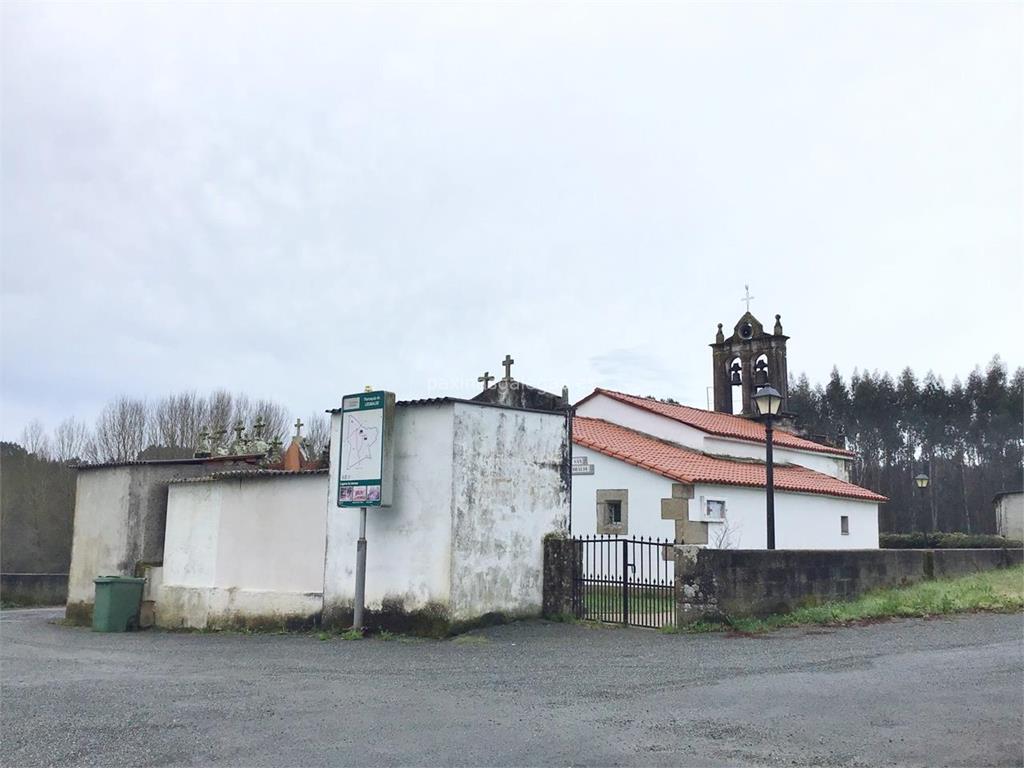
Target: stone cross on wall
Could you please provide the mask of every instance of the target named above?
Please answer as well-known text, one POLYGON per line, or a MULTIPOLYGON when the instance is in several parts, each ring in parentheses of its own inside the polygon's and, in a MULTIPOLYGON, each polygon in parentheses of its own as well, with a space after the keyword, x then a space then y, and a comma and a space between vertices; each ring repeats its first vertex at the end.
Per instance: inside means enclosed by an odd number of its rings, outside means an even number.
POLYGON ((745 297, 741 298, 741 301, 746 301, 746 307, 748 313, 750 310, 750 302, 757 297, 755 297, 750 295, 749 289, 749 285, 745 285, 745 297))
POLYGON ((294 424, 296 430, 295 434, 295 438, 301 438, 301 430, 304 424, 299 417, 294 424))
POLYGON ((488 373, 490 372, 485 370, 485 373, 477 379, 479 382, 483 383, 483 388, 485 392, 489 387, 489 382, 494 380, 496 378, 488 373))
POLYGON ((510 355, 506 354, 505 358, 502 364, 505 370, 504 382, 512 382, 511 371, 511 367, 515 362, 510 355))

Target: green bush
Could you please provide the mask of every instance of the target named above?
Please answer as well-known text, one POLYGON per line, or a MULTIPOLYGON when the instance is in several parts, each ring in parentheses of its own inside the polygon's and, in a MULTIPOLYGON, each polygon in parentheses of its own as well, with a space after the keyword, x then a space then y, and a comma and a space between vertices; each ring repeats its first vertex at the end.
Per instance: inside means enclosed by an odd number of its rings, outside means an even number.
POLYGON ((934 532, 928 533, 922 532, 915 532, 904 534, 879 534, 879 548, 906 549, 951 549, 974 548, 1020 548, 1024 546, 1021 541, 993 535, 934 532))

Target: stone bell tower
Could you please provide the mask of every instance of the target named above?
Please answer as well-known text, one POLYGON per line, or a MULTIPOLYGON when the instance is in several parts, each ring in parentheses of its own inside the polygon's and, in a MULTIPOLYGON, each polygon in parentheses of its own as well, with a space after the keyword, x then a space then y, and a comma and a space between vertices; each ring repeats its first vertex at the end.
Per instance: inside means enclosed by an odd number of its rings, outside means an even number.
POLYGON ((748 309, 735 325, 732 335, 727 338, 723 331, 723 325, 719 322, 715 343, 710 345, 713 352, 714 411, 733 414, 734 391, 739 387, 742 399, 742 415, 752 417, 758 416, 753 397, 759 387, 768 384, 775 388, 782 396, 781 412, 788 412, 788 375, 786 354, 786 342, 789 337, 783 334, 780 315, 776 315, 773 331, 769 334, 758 319, 748 309))

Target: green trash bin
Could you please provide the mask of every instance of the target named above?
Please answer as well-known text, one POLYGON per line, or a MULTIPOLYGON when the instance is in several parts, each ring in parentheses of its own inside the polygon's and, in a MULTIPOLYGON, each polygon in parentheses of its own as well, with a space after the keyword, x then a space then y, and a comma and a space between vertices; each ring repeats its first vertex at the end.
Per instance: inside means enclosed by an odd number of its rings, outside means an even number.
POLYGON ((139 615, 145 578, 118 576, 102 576, 94 579, 95 587, 95 598, 92 629, 97 632, 124 632, 139 629, 139 615))

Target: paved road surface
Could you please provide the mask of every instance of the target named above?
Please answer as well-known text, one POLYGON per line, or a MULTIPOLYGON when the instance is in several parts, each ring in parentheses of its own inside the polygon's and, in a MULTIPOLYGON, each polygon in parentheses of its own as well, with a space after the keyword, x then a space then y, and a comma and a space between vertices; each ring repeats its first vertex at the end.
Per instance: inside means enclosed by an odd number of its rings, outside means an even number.
POLYGON ((929 621, 911 620, 836 630, 789 631, 758 638, 676 634, 529 622, 479 632, 474 642, 320 641, 311 636, 145 633, 107 636, 51 624, 58 612, 37 610, 0 613, 1 759, 6 766, 63 765, 666 765, 1021 765, 1024 761, 1022 616, 980 615, 929 621))

